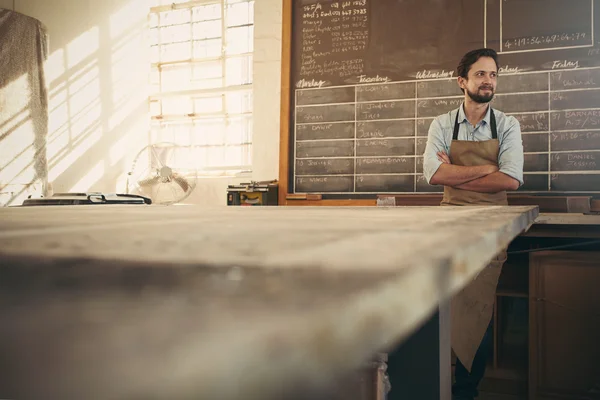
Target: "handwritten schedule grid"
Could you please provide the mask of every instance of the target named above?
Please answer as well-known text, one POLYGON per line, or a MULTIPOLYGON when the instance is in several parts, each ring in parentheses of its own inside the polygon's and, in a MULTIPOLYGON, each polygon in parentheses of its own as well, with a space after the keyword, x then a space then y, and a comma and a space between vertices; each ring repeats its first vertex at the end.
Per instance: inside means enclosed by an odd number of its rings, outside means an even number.
MULTIPOLYGON (((456 108, 462 103, 462 95, 454 79, 425 79, 412 81, 358 84, 295 90, 294 157, 294 191, 332 194, 397 192, 438 192, 442 187, 428 185, 422 173, 422 164, 428 129, 434 117, 456 108)), ((517 118, 521 125, 525 155, 523 191, 600 191, 600 68, 579 68, 564 70, 525 72, 500 76, 497 95, 492 103, 493 107, 517 118)))

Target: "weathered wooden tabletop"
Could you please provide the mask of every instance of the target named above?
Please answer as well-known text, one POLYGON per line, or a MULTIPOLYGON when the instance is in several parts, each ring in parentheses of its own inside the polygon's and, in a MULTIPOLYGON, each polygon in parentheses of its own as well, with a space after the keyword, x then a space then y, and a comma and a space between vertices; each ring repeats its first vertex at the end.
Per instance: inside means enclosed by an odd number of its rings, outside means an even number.
POLYGON ((189 206, 62 206, 0 208, 0 391, 0 398, 121 399, 291 399, 295 389, 317 387, 340 373, 356 367, 377 352, 404 339, 435 311, 437 304, 467 284, 495 254, 531 225, 538 215, 536 207, 242 207, 205 208, 189 206))

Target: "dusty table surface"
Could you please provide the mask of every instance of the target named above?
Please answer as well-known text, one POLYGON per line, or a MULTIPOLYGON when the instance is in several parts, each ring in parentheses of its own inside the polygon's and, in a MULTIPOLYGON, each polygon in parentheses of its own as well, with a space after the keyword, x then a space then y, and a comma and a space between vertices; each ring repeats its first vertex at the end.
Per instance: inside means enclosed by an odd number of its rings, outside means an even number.
POLYGON ((437 305, 467 284, 498 252, 531 226, 538 214, 537 207, 285 207, 107 206, 8 207, 0 209, 0 376, 0 397, 82 399, 292 399, 294 393, 309 391, 360 365, 378 351, 398 343, 417 329, 436 309, 437 305))

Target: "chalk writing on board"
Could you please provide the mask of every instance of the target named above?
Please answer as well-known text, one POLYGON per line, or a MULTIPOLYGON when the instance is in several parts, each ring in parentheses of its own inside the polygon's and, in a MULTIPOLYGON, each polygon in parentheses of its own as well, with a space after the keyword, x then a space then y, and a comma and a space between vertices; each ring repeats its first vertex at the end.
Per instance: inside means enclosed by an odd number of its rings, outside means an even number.
MULTIPOLYGON (((404 158, 400 157, 396 157, 398 158, 361 158, 360 161, 361 163, 366 165, 373 164, 385 165, 398 164, 404 164, 409 162, 409 159, 405 157, 404 158)), ((412 162, 412 158, 410 161, 412 162)))
POLYGON ((552 124, 553 130, 565 130, 576 129, 597 128, 600 124, 600 110, 586 110, 584 111, 574 111, 554 112, 552 115, 552 124))
POLYGON ((586 140, 600 139, 600 132, 563 132, 559 133, 552 133, 552 140, 553 142, 561 140, 561 141, 566 140, 586 140))
MULTIPOLYGON (((302 16, 300 66, 300 77, 306 79, 314 79, 328 84, 328 79, 322 79, 323 77, 344 78, 362 75, 364 71, 364 61, 362 56, 369 42, 369 15, 365 0, 338 1, 309 4, 302 7, 302 16)), ((303 86, 307 87, 322 87, 320 86, 303 86)))
POLYGON ((552 69, 562 69, 575 68, 579 68, 579 61, 560 60, 557 60, 553 61, 552 69))
POLYGON ((572 60, 555 60, 544 64, 543 65, 544 68, 557 69, 575 69, 580 67, 579 60, 574 61, 572 60))
POLYGON ((561 46, 566 44, 570 44, 574 42, 578 44, 584 41, 589 42, 589 35, 584 32, 579 32, 575 33, 567 33, 525 37, 510 39, 503 42, 504 48, 512 50, 525 48, 538 47, 546 45, 554 45, 561 46))
POLYGON ((596 170, 598 169, 597 156, 596 152, 591 152, 589 153, 576 153, 556 154, 552 155, 552 170, 557 171, 585 171, 596 170))
POLYGON ((526 69, 517 66, 513 67, 506 65, 508 66, 502 66, 498 69, 498 73, 501 74, 515 74, 526 71, 526 69))
POLYGON ((358 77, 358 82, 361 83, 386 83, 391 81, 391 79, 385 76, 381 77, 377 75, 373 77, 369 77, 365 75, 361 75, 359 76, 358 77))
POLYGON ((304 182, 313 183, 327 183, 328 179, 328 177, 302 177, 298 178, 298 180, 299 183, 306 183, 304 182))
POLYGON ((562 83, 565 88, 569 88, 583 86, 596 86, 597 84, 592 77, 591 79, 585 80, 579 80, 573 79, 567 80, 563 80, 562 83))
POLYGON ((568 165, 574 168, 583 169, 595 169, 597 166, 596 159, 594 154, 568 154, 568 165))
POLYGON ((443 78, 452 78, 454 75, 454 71, 444 71, 446 70, 436 71, 424 70, 416 73, 415 77, 417 78, 415 79, 431 79, 436 78, 434 79, 443 78))
POLYGON ((296 87, 299 88, 315 88, 315 87, 319 88, 326 84, 328 82, 320 80, 319 81, 312 79, 308 80, 304 79, 301 79, 301 80, 297 82, 296 87))

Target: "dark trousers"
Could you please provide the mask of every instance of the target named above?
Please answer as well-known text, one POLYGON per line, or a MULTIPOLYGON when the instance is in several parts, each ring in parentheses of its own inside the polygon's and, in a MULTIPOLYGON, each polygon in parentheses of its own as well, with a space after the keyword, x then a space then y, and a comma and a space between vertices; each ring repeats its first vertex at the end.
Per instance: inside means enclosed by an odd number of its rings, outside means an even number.
POLYGON ((470 374, 457 357, 455 371, 455 382, 452 388, 453 397, 460 399, 472 399, 478 395, 478 386, 484 375, 488 358, 489 351, 493 341, 493 336, 492 323, 491 320, 475 355, 470 374))

